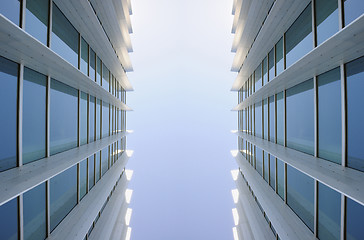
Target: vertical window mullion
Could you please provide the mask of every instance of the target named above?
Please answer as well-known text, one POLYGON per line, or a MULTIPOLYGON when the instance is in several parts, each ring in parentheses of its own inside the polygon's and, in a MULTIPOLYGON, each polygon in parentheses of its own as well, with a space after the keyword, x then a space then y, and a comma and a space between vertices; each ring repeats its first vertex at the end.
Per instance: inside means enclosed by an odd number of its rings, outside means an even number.
POLYGON ((318 124, 318 89, 317 80, 317 76, 314 76, 313 80, 314 84, 314 156, 317 157, 318 157, 319 142, 318 141, 319 136, 318 124))
POLYGON ((313 41, 313 47, 314 49, 317 45, 317 36, 316 19, 316 5, 315 7, 316 3, 315 4, 316 0, 312 0, 311 9, 312 9, 311 13, 312 17, 312 25, 313 41))
POLYGON ((48 22, 47 39, 47 44, 48 48, 51 48, 51 41, 52 25, 52 10, 53 0, 49 0, 48 17, 48 22))
POLYGON ((339 29, 340 31, 343 27, 344 29, 345 24, 344 17, 345 17, 344 12, 344 7, 343 0, 338 0, 338 4, 339 20, 339 29))
POLYGON ((24 70, 24 66, 23 64, 19 64, 18 77, 18 83, 17 110, 17 160, 17 166, 19 166, 19 167, 23 165, 22 154, 23 150, 22 149, 22 141, 23 113, 23 86, 24 70))
POLYGON ((23 201, 23 194, 20 194, 18 197, 18 234, 19 240, 23 240, 24 238, 24 218, 23 201))
POLYGON ((318 238, 318 207, 318 181, 316 180, 314 180, 314 236, 318 238))

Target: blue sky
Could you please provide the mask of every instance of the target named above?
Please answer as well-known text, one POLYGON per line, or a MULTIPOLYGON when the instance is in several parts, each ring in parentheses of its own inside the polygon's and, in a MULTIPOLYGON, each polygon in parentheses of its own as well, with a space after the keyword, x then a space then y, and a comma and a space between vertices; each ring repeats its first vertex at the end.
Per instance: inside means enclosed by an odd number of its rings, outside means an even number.
POLYGON ((233 220, 231 210, 234 206, 230 190, 235 187, 229 171, 238 167, 230 154, 230 149, 236 149, 237 138, 229 131, 237 128, 237 114, 229 110, 237 104, 237 94, 229 91, 237 74, 230 72, 233 55, 230 51, 233 38, 231 31, 233 17, 231 14, 232 0, 132 0, 133 13, 132 22, 134 32, 131 36, 134 50, 131 54, 134 72, 128 74, 135 91, 127 94, 127 103, 135 110, 127 115, 127 128, 135 131, 128 138, 127 148, 135 151, 126 168, 135 170, 129 188, 134 190, 131 205, 133 211, 131 222, 133 240, 196 239, 232 239, 233 220))

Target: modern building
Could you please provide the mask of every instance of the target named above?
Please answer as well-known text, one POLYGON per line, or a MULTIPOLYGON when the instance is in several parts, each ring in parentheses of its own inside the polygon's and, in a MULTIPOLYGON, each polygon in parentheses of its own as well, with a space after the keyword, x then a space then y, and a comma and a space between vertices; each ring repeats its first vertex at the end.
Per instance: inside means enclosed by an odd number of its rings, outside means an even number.
POLYGON ((126 105, 126 92, 133 90, 125 72, 133 70, 128 53, 132 51, 130 36, 132 30, 130 21, 131 7, 129 0, 7 0, 0 3, 0 100, 2 104, 0 112, 0 240, 51 239, 129 239, 131 231, 129 226, 131 211, 128 207, 132 192, 127 186, 132 174, 132 170, 126 170, 125 166, 133 151, 126 150, 126 111, 132 110, 126 105))
POLYGON ((239 72, 231 90, 238 92, 238 104, 233 110, 238 111, 238 130, 234 131, 238 137, 238 149, 231 152, 240 168, 232 171, 237 188, 232 191, 236 206, 233 210, 235 225, 233 232, 235 239, 333 239, 348 240, 364 238, 364 116, 363 103, 364 79, 364 0, 234 0, 233 12, 234 18, 232 31, 235 35, 232 50, 236 54, 233 61, 232 71, 239 72))

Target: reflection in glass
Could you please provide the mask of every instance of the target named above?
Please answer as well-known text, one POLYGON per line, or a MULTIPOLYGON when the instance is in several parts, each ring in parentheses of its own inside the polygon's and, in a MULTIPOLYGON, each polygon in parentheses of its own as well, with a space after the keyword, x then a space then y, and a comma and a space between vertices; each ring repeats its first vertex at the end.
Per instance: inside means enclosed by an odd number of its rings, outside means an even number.
POLYGON ((301 172, 287 164, 287 203, 291 208, 308 227, 313 231, 314 227, 314 180, 310 177, 301 172))
POLYGON ((284 198, 284 194, 285 180, 284 174, 285 171, 284 162, 277 158, 277 191, 279 195, 283 200, 284 198))
POLYGON ((311 2, 301 14, 290 27, 285 34, 286 52, 286 65, 287 69, 290 66, 310 51, 313 47, 312 27, 311 2))
POLYGON ((102 86, 105 90, 109 92, 110 82, 109 75, 109 71, 107 67, 103 64, 102 65, 102 86))
POLYGON ((96 66, 96 55, 94 51, 93 52, 92 48, 88 48, 90 49, 90 59, 89 74, 90 78, 94 81, 96 81, 96 70, 95 72, 96 66))
POLYGON ((275 76, 275 67, 274 63, 275 65, 274 58, 274 48, 272 48, 272 49, 268 54, 268 63, 269 81, 271 81, 275 76))
POLYGON ((79 35, 77 31, 63 14, 57 6, 53 2, 52 13, 52 32, 51 39, 52 43, 51 45, 51 49, 75 67, 78 68, 78 39, 79 35))
POLYGON ((79 163, 79 196, 81 200, 85 195, 87 191, 87 158, 79 163))
POLYGON ((277 127, 277 133, 276 131, 277 137, 277 143, 281 145, 283 145, 284 141, 284 101, 283 92, 276 94, 277 104, 276 102, 277 110, 277 117, 276 115, 277 121, 276 123, 277 127))
POLYGON ((267 57, 265 57, 262 63, 263 73, 263 84, 264 86, 267 82, 268 84, 268 62, 267 57))
POLYGON ((80 68, 81 72, 82 72, 86 75, 88 75, 88 64, 89 60, 88 51, 89 46, 87 42, 85 41, 83 37, 81 37, 81 53, 80 64, 80 68))
POLYGON ((105 102, 102 102, 102 133, 102 137, 106 137, 109 136, 109 104, 105 102))
MULTIPOLYGON (((0 172, 17 166, 16 152, 17 140, 16 135, 17 137, 17 88, 18 64, 4 58, 0 56, 0 100, 3 104, 2 103, 0 122, 0 130, 1 134, 0 141, 0 172)), ((5 3, 0 5, 6 5, 5 3)))
POLYGON ((10 20, 11 21, 18 26, 19 26, 20 18, 20 1, 18 0, 6 0, 6 4, 0 4, 0 13, 10 20))
POLYGON ((96 154, 95 161, 95 182, 98 182, 99 178, 100 180, 101 174, 100 176, 101 172, 101 156, 100 152, 102 151, 98 151, 96 154))
POLYGON ((93 142, 95 139, 95 97, 91 96, 90 95, 89 108, 89 116, 90 120, 89 121, 89 142, 93 142))
POLYGON ((286 100, 287 138, 287 147, 288 147, 313 155, 314 151, 314 101, 313 82, 312 78, 291 88, 286 90, 286 100))
POLYGON ((50 179, 50 226, 52 232, 54 229, 73 208, 77 203, 77 165, 76 165, 50 179))
POLYGON ((88 96, 86 93, 82 92, 81 91, 80 104, 80 110, 79 115, 80 113, 80 139, 81 145, 86 144, 87 142, 87 120, 88 122, 87 115, 87 109, 88 105, 87 102, 88 96))
POLYGON ((95 180, 95 155, 93 155, 88 158, 88 178, 89 190, 94 186, 95 180))
POLYGON ((357 202, 349 198, 346 198, 346 239, 349 240, 362 240, 362 239, 364 235, 363 221, 364 211, 364 206, 357 202))
POLYGON ((27 0, 26 2, 25 25, 25 30, 31 35, 37 39, 45 45, 47 45, 48 18, 49 4, 49 0, 27 0))
POLYGON ((24 240, 31 240, 46 239, 46 187, 45 182, 39 185, 28 191, 23 194, 23 208, 24 220, 23 218, 24 224, 24 240))
POLYGON ((264 126, 264 130, 263 128, 264 135, 264 139, 268 140, 268 99, 264 99, 263 104, 264 114, 263 112, 264 126))
POLYGON ((344 12, 345 22, 345 26, 349 25, 353 21, 364 13, 364 1, 360 0, 344 0, 344 12))
POLYGON ((265 181, 269 183, 269 156, 268 152, 264 151, 263 152, 264 157, 263 160, 263 173, 264 173, 263 175, 265 181))
POLYGON ((364 153, 363 149, 362 138, 364 134, 364 129, 363 125, 364 119, 364 111, 362 111, 362 104, 360 99, 362 99, 364 88, 364 56, 358 59, 346 64, 347 86, 347 166, 364 172, 364 153))
POLYGON ((275 171, 276 167, 276 163, 275 156, 274 158, 271 154, 269 160, 269 165, 270 171, 269 169, 270 173, 269 171, 270 179, 270 185, 274 190, 275 188, 275 180, 276 176, 275 171))
POLYGON ((320 75, 317 77, 318 91, 318 156, 320 157, 336 163, 341 164, 341 101, 341 91, 340 68, 336 68, 332 70, 320 75))
POLYGON ((327 39, 336 33, 339 29, 339 22, 338 5, 338 1, 336 0, 315 0, 315 9, 316 21, 317 41, 317 45, 319 45, 327 39))
POLYGON ((284 69, 284 63, 283 54, 284 56, 283 49, 283 36, 276 44, 276 75, 279 75, 284 69))
POLYGON ((255 105, 255 136, 262 138, 262 102, 257 102, 255 105))
POLYGON ((50 108, 50 151, 51 155, 76 147, 77 147, 77 143, 78 131, 77 125, 78 111, 78 91, 75 89, 56 80, 52 79, 51 78, 50 108), (63 117, 67 115, 67 118, 63 117))
POLYGON ((100 134, 101 116, 100 111, 101 113, 101 103, 100 99, 97 99, 96 102, 96 122, 95 120, 96 128, 96 139, 100 139, 100 134))
POLYGON ((275 142, 275 107, 274 96, 270 96, 268 100, 269 100, 269 139, 270 141, 275 142))
POLYGON ((102 67, 101 61, 99 57, 96 57, 96 81, 101 87, 101 65, 102 67))
POLYGON ((18 238, 18 200, 19 199, 15 198, 0 206, 0 227, 1 239, 4 240, 17 240, 18 238))
POLYGON ((254 73, 255 85, 255 92, 259 90, 262 86, 262 64, 260 64, 256 69, 254 73))
POLYGON ((340 240, 340 230, 341 208, 341 194, 321 183, 318 183, 318 236, 320 240, 340 240))
POLYGON ((23 95, 23 130, 22 134, 23 146, 23 163, 25 164, 45 157, 46 139, 46 91, 47 77, 44 75, 25 67, 24 68, 23 95))
POLYGON ((263 150, 257 147, 254 148, 256 148, 255 152, 257 154, 255 155, 256 167, 257 172, 262 176, 263 176, 263 150))
POLYGON ((108 159, 109 161, 108 157, 109 151, 108 147, 104 147, 106 148, 102 149, 101 154, 101 172, 102 170, 101 175, 103 176, 106 172, 108 169, 108 159))

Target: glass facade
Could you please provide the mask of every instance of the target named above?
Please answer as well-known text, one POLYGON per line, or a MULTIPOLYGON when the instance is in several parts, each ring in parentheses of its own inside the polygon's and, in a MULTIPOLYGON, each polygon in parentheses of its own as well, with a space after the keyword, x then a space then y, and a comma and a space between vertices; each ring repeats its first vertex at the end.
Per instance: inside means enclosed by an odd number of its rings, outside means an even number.
POLYGON ((266 56, 263 60, 262 64, 263 72, 263 85, 267 84, 268 82, 268 60, 266 56))
MULTIPOLYGON (((25 23, 25 30, 30 34, 41 42, 45 45, 47 45, 47 40, 48 40, 47 36, 48 30, 48 24, 49 0, 27 0, 26 2, 25 23)), ((7 4, 2 4, 5 5, 7 4)))
POLYGON ((0 206, 0 227, 1 239, 6 240, 17 240, 18 238, 18 200, 19 199, 15 198, 14 199, 0 206))
POLYGON ((263 82, 262 81, 262 65, 260 64, 256 69, 254 73, 255 85, 255 92, 259 90, 262 86, 263 82))
POLYGON ((276 181, 276 161, 275 156, 274 158, 271 154, 270 156, 269 161, 269 177, 270 175, 269 180, 270 185, 275 191, 276 185, 275 187, 276 181))
POLYGON ((263 151, 263 157, 264 155, 263 162, 263 174, 264 180, 266 180, 269 184, 269 167, 270 169, 269 164, 269 154, 265 151, 263 151))
POLYGON ((281 145, 285 144, 284 143, 284 120, 284 97, 283 92, 276 94, 276 112, 277 110, 276 117, 277 120, 276 125, 276 131, 277 143, 281 145))
POLYGON ((81 37, 81 51, 80 64, 80 68, 81 72, 82 72, 86 75, 88 75, 89 56, 89 50, 88 52, 89 47, 88 43, 81 37))
POLYGON ((81 93, 80 100, 80 108, 79 112, 80 116, 80 141, 81 145, 88 143, 87 142, 87 137, 88 119, 87 111, 88 107, 88 96, 86 93, 82 92, 79 93, 81 93))
POLYGON ((268 112, 268 99, 264 99, 263 102, 263 131, 264 139, 268 140, 268 135, 269 131, 268 126, 268 117, 269 119, 268 112))
POLYGON ((285 166, 284 162, 279 159, 277 159, 277 192, 282 199, 286 198, 285 197, 285 193, 284 195, 285 189, 285 166))
POLYGON ((95 182, 95 155, 93 155, 88 158, 88 182, 89 190, 94 186, 95 182))
POLYGON ((89 66, 89 77, 92 79, 90 80, 96 81, 96 55, 94 51, 91 49, 93 48, 89 48, 90 51, 89 52, 90 63, 89 66))
POLYGON ((95 120, 96 128, 96 139, 100 139, 101 133, 100 124, 101 126, 101 101, 98 99, 96 99, 96 122, 95 120))
POLYGON ((93 142, 95 139, 95 110, 96 106, 95 103, 95 97, 91 96, 90 95, 89 108, 89 142, 93 142))
POLYGON ((275 68, 274 51, 274 47, 268 54, 268 67, 269 77, 269 81, 271 81, 275 76, 275 68))
POLYGON ((0 13, 3 15, 15 24, 19 26, 20 20, 20 1, 18 0, 7 0, 6 4, 0 4, 0 13))
POLYGON ((339 30, 339 20, 338 5, 338 1, 336 0, 315 0, 315 7, 316 27, 317 45, 319 45, 333 35, 339 30))
POLYGON ((258 173, 262 176, 263 176, 263 150, 257 147, 255 147, 255 157, 256 169, 258 173))
POLYGON ((23 164, 31 162, 45 157, 46 139, 46 91, 47 77, 35 71, 25 67, 24 69, 23 92, 23 130, 22 134, 23 146, 23 164))
POLYGON ((275 64, 276 68, 276 75, 279 75, 284 69, 284 54, 283 49, 284 51, 283 44, 283 36, 277 43, 275 46, 275 50, 276 62, 275 64))
POLYGON ((102 64, 100 59, 98 56, 96 59, 96 81, 101 87, 101 73, 102 69, 101 68, 102 64))
POLYGON ((109 153, 109 148, 107 147, 103 149, 102 148, 101 155, 101 175, 103 176, 106 172, 108 169, 109 153))
POLYGON ((268 105, 269 103, 269 140, 273 142, 275 142, 275 105, 274 96, 272 96, 268 98, 269 102, 268 105))
POLYGON ((81 199, 86 195, 87 189, 87 176, 88 172, 87 165, 87 158, 79 163, 79 198, 81 199))
POLYGON ((101 155, 99 150, 95 155, 95 182, 98 182, 100 180, 101 176, 101 155))
POLYGON ((262 102, 257 102, 255 105, 255 112, 254 110, 255 116, 255 136, 260 137, 261 139, 262 135, 262 102))
POLYGON ((361 0, 343 0, 344 2, 344 16, 345 26, 349 25, 352 22, 357 18, 363 14, 364 10, 364 2, 361 0))
POLYGON ((363 238, 364 234, 363 222, 364 210, 364 206, 353 200, 349 198, 346 198, 346 235, 345 235, 347 240, 360 240, 363 238))
POLYGON ((109 136, 109 125, 110 127, 109 120, 109 104, 104 102, 102 102, 102 137, 106 137, 109 136))

